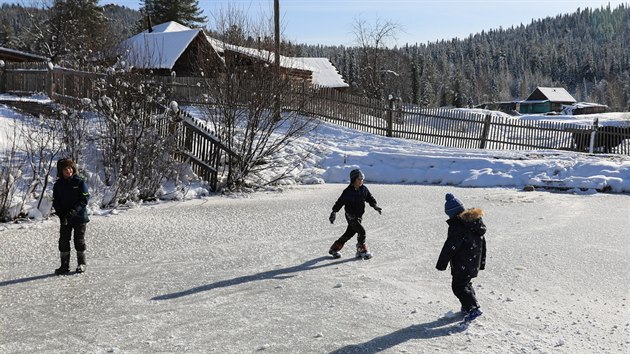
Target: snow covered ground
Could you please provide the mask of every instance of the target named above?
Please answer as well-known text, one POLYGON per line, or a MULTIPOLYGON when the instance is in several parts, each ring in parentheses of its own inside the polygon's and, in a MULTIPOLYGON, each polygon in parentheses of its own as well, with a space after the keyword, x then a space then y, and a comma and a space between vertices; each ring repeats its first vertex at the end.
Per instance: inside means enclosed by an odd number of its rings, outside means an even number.
MULTIPOLYGON (((88 226, 88 273, 61 277, 49 276, 59 263, 57 248, 58 222, 56 218, 0 225, 0 353, 107 353, 185 352, 254 353, 627 353, 630 349, 630 218, 630 157, 611 155, 590 155, 563 151, 506 151, 450 149, 413 141, 375 136, 323 123, 313 133, 285 149, 277 158, 301 162, 283 188, 275 192, 203 197, 198 187, 188 185, 185 202, 163 202, 126 209, 98 210, 99 200, 91 200, 91 221, 88 226), (474 282, 484 315, 468 329, 459 328, 459 306, 450 289, 450 274, 433 268, 446 235, 444 193, 452 192, 468 206, 486 209, 488 252, 487 268, 474 282), (326 250, 345 228, 343 219, 331 226, 327 219, 331 207, 347 182, 349 170, 359 167, 366 173, 368 185, 384 210, 381 216, 369 209, 364 219, 373 260, 358 261, 351 257, 354 240, 350 241, 341 260, 328 259, 326 250), (525 185, 537 186, 536 192, 521 192, 525 185)), ((22 117, 14 111, 0 105, 0 151, 8 149, 12 125, 22 117)), ((98 166, 84 166, 98 172, 98 166)))
POLYGON ((382 216, 370 209, 364 218, 373 260, 359 261, 352 258, 353 238, 344 250, 344 257, 338 260, 328 259, 326 249, 346 229, 343 220, 331 226, 326 217, 345 184, 294 185, 281 192, 263 192, 239 197, 215 196, 182 202, 164 202, 92 217, 87 230, 88 272, 80 275, 49 276, 58 265, 57 220, 0 225, 0 353, 152 353, 156 352, 235 353, 627 353, 630 349, 630 218, 630 200, 627 195, 597 193, 588 195, 547 192, 524 192, 511 188, 467 188, 440 186, 372 184, 367 184, 383 208, 382 216), (459 304, 450 291, 450 274, 433 268, 446 235, 444 193, 453 192, 468 207, 478 206, 486 210, 488 252, 487 267, 474 282, 484 314, 466 330, 457 325, 459 304))

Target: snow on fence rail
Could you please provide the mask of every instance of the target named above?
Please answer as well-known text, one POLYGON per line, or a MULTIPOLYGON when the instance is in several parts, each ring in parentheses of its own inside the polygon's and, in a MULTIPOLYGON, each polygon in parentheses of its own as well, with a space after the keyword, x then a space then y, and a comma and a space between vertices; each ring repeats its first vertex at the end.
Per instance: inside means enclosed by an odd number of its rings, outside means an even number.
MULTIPOLYGON (((400 103, 393 100, 371 99, 334 90, 296 83, 284 96, 283 109, 314 116, 347 127, 375 134, 416 140, 451 147, 465 148, 526 150, 531 149, 557 149, 596 153, 613 153, 630 155, 630 128, 616 128, 593 125, 579 125, 549 120, 537 121, 525 121, 514 118, 502 117, 480 112, 441 108, 426 108, 400 103)), ((0 92, 24 93, 29 92, 46 92, 52 99, 66 101, 75 98, 90 97, 95 94, 92 81, 100 74, 83 72, 55 67, 46 69, 40 65, 28 70, 23 63, 20 68, 6 66, 0 69, 0 92)), ((204 88, 213 83, 212 79, 197 77, 166 77, 158 80, 170 86, 172 98, 182 103, 205 104, 204 88)))

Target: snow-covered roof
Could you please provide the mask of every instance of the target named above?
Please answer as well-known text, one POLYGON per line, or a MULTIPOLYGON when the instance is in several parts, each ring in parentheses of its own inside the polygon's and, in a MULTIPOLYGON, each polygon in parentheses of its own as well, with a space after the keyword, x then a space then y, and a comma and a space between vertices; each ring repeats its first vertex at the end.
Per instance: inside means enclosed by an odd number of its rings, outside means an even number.
MULTIPOLYGON (((223 51, 228 50, 234 52, 256 59, 266 62, 270 64, 275 64, 275 53, 266 50, 244 47, 223 43, 223 51)), ((280 65, 282 68, 308 71, 314 71, 314 69, 307 65, 302 61, 297 58, 282 56, 281 54, 280 59, 280 65)))
POLYGON ((553 87, 537 87, 531 95, 525 101, 548 100, 554 102, 568 102, 573 103, 577 101, 563 88, 553 87))
POLYGON ((570 106, 577 108, 581 108, 598 107, 608 107, 607 105, 599 104, 600 103, 582 102, 578 102, 570 106))
MULTIPOLYGON (((152 32, 144 31, 124 41, 121 46, 125 52, 124 59, 128 66, 143 69, 172 69, 178 59, 184 52, 188 46, 200 32, 204 33, 204 37, 217 53, 222 53, 230 51, 271 64, 275 64, 275 55, 270 51, 227 44, 206 34, 200 29, 192 29, 176 22, 171 21, 153 26, 152 32)), ((304 58, 280 56, 280 66, 286 69, 306 71, 311 72, 313 85, 323 87, 336 88, 349 86, 327 58, 304 58)))
MULTIPOLYGON (((152 33, 176 32, 185 31, 191 30, 191 28, 174 21, 170 21, 152 27, 152 33)), ((146 29, 145 31, 141 33, 150 33, 146 29)))
POLYGON ((336 88, 349 87, 337 70, 328 58, 293 58, 302 62, 307 66, 311 68, 313 73, 312 78, 313 85, 331 88, 336 88))
MULTIPOLYGON (((312 72, 312 81, 313 85, 323 87, 334 88, 349 87, 337 70, 328 58, 287 57, 280 55, 280 66, 287 69, 294 69, 312 72)), ((273 52, 259 49, 250 48, 228 44, 206 35, 206 38, 218 53, 224 53, 226 50, 241 54, 245 56, 263 61, 271 64, 275 63, 275 56, 273 52)))
POLYGON ((142 69, 172 69, 178 59, 184 52, 188 46, 192 41, 201 31, 200 29, 191 29, 176 22, 171 21, 153 27, 153 32, 144 31, 124 41, 121 45, 121 49, 125 51, 124 59, 129 66, 142 69))

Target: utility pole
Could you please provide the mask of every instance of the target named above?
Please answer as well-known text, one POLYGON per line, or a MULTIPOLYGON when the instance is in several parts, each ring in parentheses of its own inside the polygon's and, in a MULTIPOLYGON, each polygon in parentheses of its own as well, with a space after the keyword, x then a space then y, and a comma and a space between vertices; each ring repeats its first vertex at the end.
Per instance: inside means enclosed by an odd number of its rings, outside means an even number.
POLYGON ((274 0, 274 18, 275 52, 275 61, 276 79, 280 79, 280 25, 279 4, 279 0, 274 0))
POLYGON ((280 25, 279 4, 279 0, 274 0, 274 18, 275 60, 275 92, 275 104, 274 111, 275 119, 280 120, 280 55, 280 25))

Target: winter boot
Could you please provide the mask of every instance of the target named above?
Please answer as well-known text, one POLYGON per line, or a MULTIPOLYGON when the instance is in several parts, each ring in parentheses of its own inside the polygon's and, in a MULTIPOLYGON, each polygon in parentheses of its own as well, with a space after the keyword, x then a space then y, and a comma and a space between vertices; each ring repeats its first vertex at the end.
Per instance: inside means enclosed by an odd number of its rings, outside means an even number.
POLYGON ((61 275, 69 273, 70 253, 71 252, 60 252, 61 266, 55 270, 55 274, 57 275, 61 275))
POLYGON ((329 254, 334 258, 339 258, 342 256, 340 252, 339 252, 343 247, 344 245, 345 244, 338 241, 335 241, 329 250, 329 254))
POLYGON ((357 258, 368 259, 372 258, 372 254, 369 252, 365 243, 359 243, 356 245, 357 249, 356 256, 357 258))
POLYGON ((76 270, 77 273, 81 273, 85 272, 86 268, 86 265, 85 252, 82 252, 78 251, 77 254, 77 262, 78 264, 76 270))

